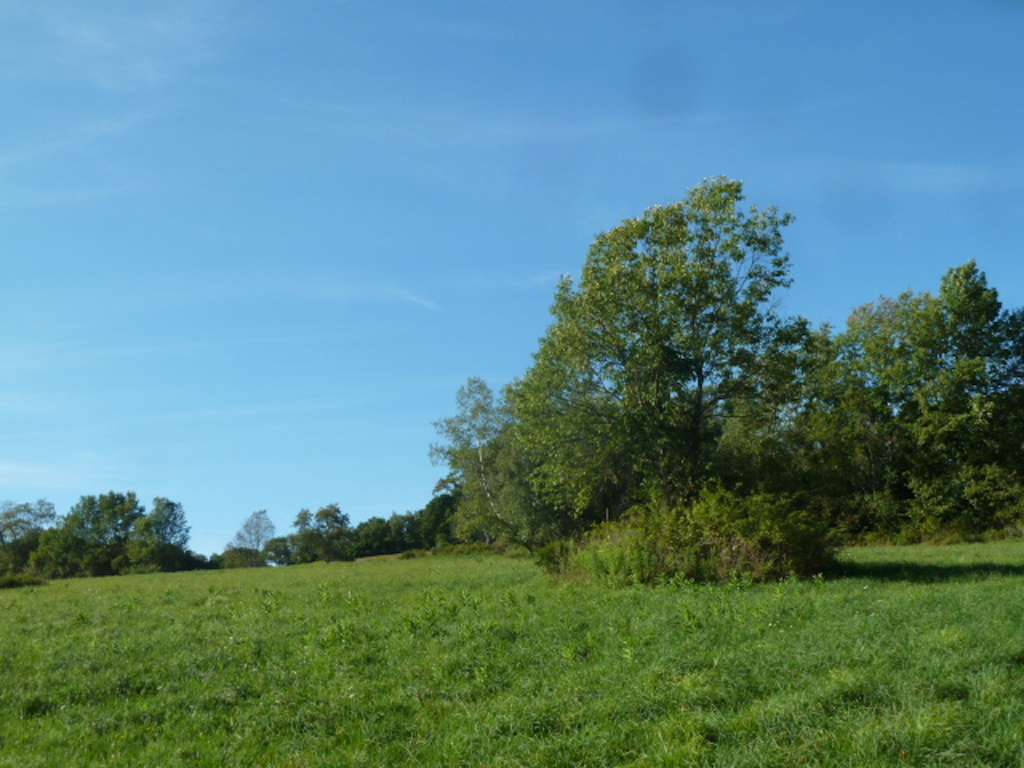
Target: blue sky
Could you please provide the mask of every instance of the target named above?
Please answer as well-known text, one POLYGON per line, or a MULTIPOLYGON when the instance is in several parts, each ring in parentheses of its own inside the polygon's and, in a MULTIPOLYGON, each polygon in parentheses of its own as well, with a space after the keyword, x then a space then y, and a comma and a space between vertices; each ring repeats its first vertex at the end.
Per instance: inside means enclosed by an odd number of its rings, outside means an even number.
POLYGON ((748 202, 796 214, 786 238, 795 277, 783 310, 840 326, 854 306, 910 288, 933 291, 945 270, 975 257, 1008 306, 1024 304, 1024 55, 1024 3, 1007 0, 836 3, 625 0, 480 2, 465 0, 179 0, 167 4, 120 0, 0 0, 0 276, 0 500, 50 499, 64 513, 83 495, 134 489, 146 502, 163 495, 184 504, 198 552, 220 551, 251 512, 265 508, 283 534, 300 509, 338 502, 354 521, 422 508, 444 469, 429 463, 434 421, 453 413, 456 389, 474 374, 499 387, 525 371, 543 333, 558 274, 578 272, 592 237, 653 205, 676 201, 705 177, 724 175, 745 180, 748 202))

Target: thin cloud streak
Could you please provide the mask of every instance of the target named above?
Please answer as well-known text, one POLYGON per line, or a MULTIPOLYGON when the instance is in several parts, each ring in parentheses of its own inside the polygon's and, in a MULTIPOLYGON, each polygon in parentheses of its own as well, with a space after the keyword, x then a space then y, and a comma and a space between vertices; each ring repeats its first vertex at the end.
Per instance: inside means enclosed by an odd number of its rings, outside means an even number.
POLYGON ((0 155, 0 169, 9 169, 75 152, 91 149, 95 143, 109 137, 121 135, 142 127, 157 117, 157 112, 150 110, 131 112, 120 116, 95 118, 83 121, 76 127, 70 130, 65 130, 59 136, 23 147, 15 151, 9 151, 0 155))
POLYGON ((917 193, 946 194, 955 194, 997 190, 1020 186, 1021 180, 1017 175, 1007 172, 1004 168, 994 169, 986 166, 918 163, 891 163, 878 166, 877 171, 880 176, 891 187, 917 193))
POLYGON ((354 282, 352 283, 331 283, 319 285, 311 285, 298 289, 304 294, 320 299, 344 304, 365 303, 403 303, 412 304, 434 312, 440 309, 439 304, 405 287, 394 284, 365 284, 354 282))
POLYGON ((34 208, 89 201, 129 194, 139 188, 138 183, 123 164, 106 160, 98 163, 97 158, 106 158, 105 143, 143 128, 157 117, 158 111, 148 110, 84 120, 72 129, 64 129, 54 136, 29 143, 0 155, 0 209, 34 208), (75 177, 93 177, 87 181, 72 184, 56 183, 48 187, 41 186, 34 180, 38 176, 46 177, 48 168, 70 166, 80 160, 87 162, 86 168, 75 171, 75 177))
POLYGON ((25 188, 17 185, 0 186, 0 209, 11 210, 37 208, 79 203, 127 195, 138 188, 136 184, 126 182, 118 184, 76 187, 57 188, 46 190, 25 188))
POLYGON ((416 141, 435 145, 458 146, 506 146, 538 142, 557 142, 578 141, 606 136, 632 134, 686 120, 681 118, 612 118, 596 117, 589 119, 512 120, 482 117, 459 110, 427 109, 395 104, 378 104, 371 107, 358 107, 347 104, 280 97, 273 99, 277 104, 308 115, 332 131, 376 140, 416 141))
POLYGON ((458 281, 458 285, 465 290, 475 292, 485 292, 511 290, 534 290, 539 289, 552 290, 558 283, 565 273, 558 271, 548 271, 527 275, 510 275, 504 276, 494 275, 490 276, 478 275, 458 281))
POLYGON ((215 422, 232 422, 241 420, 251 425, 254 419, 260 418, 338 412, 362 407, 381 400, 380 395, 368 395, 342 398, 334 396, 259 402, 239 405, 219 406, 163 413, 153 413, 144 420, 146 424, 196 423, 205 425, 215 422))
POLYGON ((406 289, 398 286, 386 286, 384 290, 385 295, 391 295, 401 301, 419 306, 432 311, 436 311, 440 308, 438 304, 406 289))
POLYGON ((110 8, 59 2, 38 2, 27 13, 45 32, 45 43, 30 55, 39 68, 35 77, 46 77, 38 72, 62 71, 66 75, 107 91, 127 91, 160 86, 174 79, 189 68, 205 63, 215 57, 217 36, 226 26, 228 5, 205 0, 201 3, 180 2, 165 6, 122 5, 120 11, 111 13, 110 8))

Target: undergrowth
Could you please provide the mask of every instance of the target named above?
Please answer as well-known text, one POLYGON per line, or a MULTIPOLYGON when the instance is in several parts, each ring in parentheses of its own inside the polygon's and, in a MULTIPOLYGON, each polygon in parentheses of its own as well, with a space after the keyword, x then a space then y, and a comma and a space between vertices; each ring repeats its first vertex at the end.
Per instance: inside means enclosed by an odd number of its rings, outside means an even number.
POLYGON ((6 574, 0 576, 0 589, 5 589, 30 586, 39 586, 45 584, 46 580, 41 577, 30 574, 6 574))

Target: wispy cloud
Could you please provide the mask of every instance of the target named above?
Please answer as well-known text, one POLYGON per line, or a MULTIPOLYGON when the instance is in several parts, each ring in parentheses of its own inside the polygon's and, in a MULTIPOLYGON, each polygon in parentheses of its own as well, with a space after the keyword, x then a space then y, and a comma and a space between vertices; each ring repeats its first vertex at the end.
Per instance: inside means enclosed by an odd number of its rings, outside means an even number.
POLYGON ((215 37, 226 24, 227 3, 211 0, 184 0, 170 4, 142 4, 123 2, 90 3, 84 4, 67 0, 40 0, 26 7, 20 14, 34 21, 37 38, 25 49, 34 65, 29 68, 35 76, 68 78, 88 82, 103 89, 124 90, 163 84, 187 68, 208 60, 215 54, 215 37))
POLYGON ((0 376, 9 381, 26 373, 52 369, 58 360, 62 359, 70 349, 61 345, 40 345, 23 342, 0 344, 0 376))
POLYGON ((17 148, 7 147, 0 155, 0 170, 11 169, 37 161, 49 159, 66 153, 83 150, 102 140, 130 132, 146 124, 156 117, 156 112, 151 110, 130 112, 122 115, 80 119, 69 126, 65 126, 48 136, 39 136, 17 148))
POLYGON ((0 157, 0 208, 16 208, 35 207, 105 198, 125 194, 137 188, 137 183, 123 166, 103 151, 105 144, 142 127, 157 117, 156 110, 132 110, 120 115, 82 118, 67 121, 59 128, 48 131, 41 128, 33 138, 19 142, 9 138, 0 157), (57 180, 52 179, 54 169, 58 169, 57 180), (75 180, 59 180, 68 175, 75 180))
POLYGON ((407 289, 399 286, 384 286, 382 295, 387 296, 391 296, 400 301, 416 305, 432 311, 440 309, 438 304, 407 289))
POLYGON ((549 290, 554 287, 565 273, 557 271, 546 271, 531 274, 519 275, 477 275, 468 277, 459 281, 458 285, 466 290, 475 291, 531 290, 540 289, 549 290))
POLYGON ((829 161, 817 160, 813 167, 813 171, 823 166, 831 168, 831 185, 838 187, 848 187, 888 194, 898 193, 948 195, 983 193, 1024 187, 1024 180, 1015 165, 1001 166, 979 163, 915 162, 871 162, 854 165, 833 160, 829 161))
MULTIPOLYGON (((96 346, 86 343, 42 343, 35 345, 24 343, 0 345, 0 377, 12 381, 25 376, 86 368, 96 368, 127 361, 153 358, 163 360, 191 357, 232 347, 273 343, 264 337, 248 338, 188 340, 130 346, 96 346)), ((0 409, 4 401, 5 393, 0 389, 0 409)), ((287 343, 286 339, 278 343, 287 343)))
POLYGON ((0 209, 11 209, 45 207, 71 203, 77 203, 124 195, 137 187, 133 182, 125 182, 97 183, 89 185, 53 187, 45 189, 10 183, 0 183, 0 209))
POLYGON ((880 178, 889 186, 900 190, 917 193, 952 194, 980 192, 1020 185, 1021 180, 1001 169, 995 169, 987 166, 932 163, 889 163, 878 166, 876 171, 880 178))
POLYGON ((38 105, 29 111, 13 111, 0 131, 0 208, 40 207, 121 195, 138 188, 131 164, 118 157, 116 141, 138 131, 168 112, 173 92, 169 87, 217 57, 228 20, 229 0, 184 0, 170 4, 142 4, 121 0, 80 3, 73 0, 37 0, 31 3, 0 4, 0 23, 5 30, 0 51, 0 69, 4 81, 39 93, 38 105))
POLYGON ((290 96, 281 96, 274 99, 276 103, 318 122, 328 130, 379 140, 397 140, 440 145, 510 146, 536 142, 558 142, 577 141, 613 135, 631 134, 661 127, 676 120, 649 116, 610 116, 599 115, 579 117, 520 118, 498 115, 489 115, 457 107, 429 107, 394 101, 366 102, 359 105, 337 102, 296 99, 290 96))
POLYGON ((431 311, 439 310, 441 306, 434 301, 406 287, 397 284, 353 282, 351 283, 329 283, 306 286, 298 290, 322 299, 342 303, 403 303, 412 304, 431 311))
POLYGON ((382 394, 367 392, 362 394, 345 397, 334 396, 295 398, 278 401, 269 400, 246 403, 216 404, 191 409, 151 412, 144 416, 133 420, 133 424, 196 424, 204 427, 214 423, 232 423, 241 422, 253 427, 261 420, 284 416, 325 413, 365 407, 381 400, 382 394))

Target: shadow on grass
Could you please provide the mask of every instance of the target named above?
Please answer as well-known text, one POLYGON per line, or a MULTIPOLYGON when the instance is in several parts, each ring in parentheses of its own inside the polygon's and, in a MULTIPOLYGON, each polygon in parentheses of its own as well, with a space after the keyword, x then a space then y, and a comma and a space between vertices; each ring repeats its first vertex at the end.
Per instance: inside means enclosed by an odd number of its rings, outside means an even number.
POLYGON ((1024 576, 1024 565, 1015 565, 991 563, 951 564, 925 564, 913 562, 893 562, 867 563, 839 562, 835 567, 833 575, 840 578, 867 578, 885 581, 936 582, 980 579, 995 576, 1024 576))

